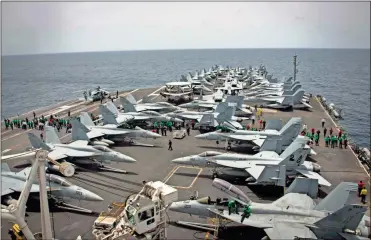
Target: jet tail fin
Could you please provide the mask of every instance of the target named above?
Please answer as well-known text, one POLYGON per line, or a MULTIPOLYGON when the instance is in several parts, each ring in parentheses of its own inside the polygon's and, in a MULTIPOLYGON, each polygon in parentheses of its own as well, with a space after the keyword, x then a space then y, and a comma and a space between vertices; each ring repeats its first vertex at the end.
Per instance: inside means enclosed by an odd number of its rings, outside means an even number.
POLYGON ((256 180, 257 183, 262 182, 270 182, 274 181, 275 183, 275 185, 285 187, 286 185, 286 167, 285 165, 284 165, 277 166, 265 166, 258 178, 256 180))
POLYGON ((304 96, 305 91, 302 89, 297 90, 294 94, 293 97, 294 104, 295 103, 300 102, 304 96))
POLYGON ((315 210, 324 211, 334 212, 341 208, 345 206, 350 195, 351 190, 352 191, 356 192, 358 188, 357 184, 356 183, 348 182, 342 182, 321 201, 315 208, 315 210))
POLYGON ((2 162, 1 165, 1 171, 7 172, 11 172, 10 168, 9 167, 8 163, 6 163, 2 162))
POLYGON ((303 120, 299 117, 293 117, 283 126, 279 132, 280 135, 283 142, 288 143, 294 141, 294 140, 300 133, 302 121, 303 120))
POLYGON ((213 114, 204 114, 200 120, 199 123, 201 125, 206 124, 204 125, 208 125, 212 124, 214 127, 215 123, 215 119, 213 114))
POLYGON ((123 106, 124 104, 125 103, 137 104, 137 102, 133 96, 131 95, 133 94, 129 94, 124 97, 120 97, 120 101, 123 106))
POLYGON ((102 105, 100 105, 99 108, 103 118, 103 123, 106 124, 113 124, 117 125, 118 123, 115 116, 112 112, 108 110, 106 106, 102 105))
POLYGON ((76 141, 77 140, 89 140, 89 137, 87 136, 87 132, 91 131, 79 121, 77 120, 79 119, 73 119, 71 120, 72 128, 72 140, 76 141))
POLYGON ((304 150, 305 144, 305 138, 298 136, 285 150, 280 156, 283 160, 278 164, 280 165, 295 166, 299 166, 303 164, 307 156, 307 152, 304 150))
POLYGON ((320 226, 323 228, 329 228, 348 229, 354 231, 356 230, 359 224, 368 208, 367 206, 357 205, 353 204, 355 205, 347 205, 343 207, 335 212, 329 215, 314 223, 314 225, 320 226))
POLYGON ((282 127, 282 121, 279 119, 269 119, 271 120, 267 120, 266 124, 266 128, 264 129, 275 130, 280 131, 282 127))
POLYGON ((93 121, 87 112, 81 112, 80 116, 80 120, 83 125, 88 126, 95 126, 94 122, 93 121))
POLYGON ((231 120, 231 119, 234 114, 234 108, 232 107, 227 107, 225 111, 220 113, 216 116, 216 121, 220 124, 221 124, 225 121, 227 121, 231 120))
POLYGON ((28 137, 32 147, 37 149, 41 148, 45 150, 50 150, 50 147, 43 142, 42 140, 37 137, 32 133, 28 133, 28 137))
POLYGON ((295 193, 306 194, 313 199, 316 199, 318 194, 318 180, 316 179, 311 179, 307 178, 297 177, 292 183, 286 190, 285 194, 290 193, 295 193))
POLYGON ((49 126, 45 126, 45 142, 47 143, 56 144, 60 144, 61 142, 58 136, 54 127, 49 126))
POLYGON ((107 102, 106 105, 109 110, 114 114, 119 114, 119 112, 116 106, 111 102, 107 102))

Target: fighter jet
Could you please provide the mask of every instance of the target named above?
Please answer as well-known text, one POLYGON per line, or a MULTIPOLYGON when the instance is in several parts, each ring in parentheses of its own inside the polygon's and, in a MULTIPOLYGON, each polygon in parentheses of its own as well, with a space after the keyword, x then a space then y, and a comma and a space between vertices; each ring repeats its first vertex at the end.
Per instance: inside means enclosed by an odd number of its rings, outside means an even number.
POLYGON ((346 240, 353 239, 368 239, 370 235, 369 217, 364 215, 367 210, 367 206, 357 205, 346 205, 350 191, 356 191, 358 186, 354 183, 344 182, 340 184, 325 198, 317 205, 312 198, 304 194, 291 192, 271 203, 259 203, 253 202, 239 189, 233 185, 220 179, 214 179, 213 186, 226 193, 238 202, 240 206, 248 205, 251 210, 251 215, 243 219, 241 208, 238 209, 238 213, 233 212, 229 214, 228 210, 222 207, 216 205, 208 204, 195 200, 189 200, 182 202, 175 202, 169 207, 172 211, 203 216, 218 216, 251 227, 259 228, 264 230, 269 239, 295 239, 299 238, 312 239, 342 239, 346 240))
POLYGON ((236 145, 241 146, 245 146, 246 142, 249 146, 253 145, 255 150, 256 149, 260 148, 260 150, 274 151, 280 153, 289 145, 296 139, 300 132, 302 119, 297 117, 293 117, 282 128, 280 131, 274 130, 277 126, 277 124, 270 129, 267 129, 263 131, 235 130, 231 128, 231 132, 225 133, 219 130, 217 131, 196 135, 195 138, 200 139, 220 141, 228 141, 232 142, 236 145))
MULTIPOLYGON (((234 105, 236 109, 234 116, 238 117, 240 116, 244 117, 253 115, 252 114, 252 113, 249 106, 242 103, 244 98, 243 96, 229 96, 231 95, 227 96, 224 102, 229 104, 230 106, 234 105)), ((217 107, 220 103, 214 101, 206 100, 194 100, 194 101, 187 103, 179 105, 179 107, 193 109, 204 109, 202 108, 209 109, 216 109, 217 107)))
MULTIPOLYGON (((69 182, 65 179, 59 176, 52 174, 46 174, 47 187, 53 197, 60 198, 69 198, 81 200, 92 201, 104 201, 101 197, 96 194, 69 182)), ((14 193, 21 193, 28 178, 30 174, 31 168, 26 168, 19 172, 12 172, 9 167, 7 163, 1 163, 1 175, 2 193, 1 197, 4 202, 9 202, 12 200, 11 195, 14 193)), ((39 185, 37 183, 33 184, 30 192, 39 194, 39 185)))
POLYGON ((134 106, 129 104, 124 106, 129 112, 124 113, 120 113, 116 107, 110 102, 108 102, 107 105, 100 105, 100 111, 103 117, 103 123, 106 124, 122 125, 123 124, 132 121, 148 121, 152 120, 159 121, 168 121, 183 122, 182 120, 174 118, 172 118, 154 111, 148 111, 136 112, 136 109, 132 107, 134 106))
POLYGON ((135 99, 131 94, 129 94, 124 97, 120 97, 120 102, 123 108, 125 113, 132 112, 153 111, 160 112, 170 112, 175 110, 179 108, 167 102, 154 102, 156 103, 151 102, 150 98, 152 98, 150 96, 146 96, 142 98, 142 103, 138 103, 135 99), (129 110, 128 105, 131 105, 129 110), (135 109, 135 111, 132 111, 132 109, 135 109))
POLYGON ((104 136, 108 138, 113 143, 116 141, 121 141, 128 138, 152 138, 156 139, 162 137, 159 134, 149 131, 143 129, 139 127, 135 127, 134 129, 124 129, 118 128, 114 125, 110 125, 96 126, 95 125, 89 116, 87 112, 81 112, 80 117, 80 122, 76 119, 71 120, 72 126, 72 140, 91 140, 91 136, 104 136))
POLYGON ((294 93, 294 94, 278 96, 256 97, 248 97, 244 99, 245 104, 246 103, 255 103, 260 106, 268 108, 278 109, 282 110, 287 109, 309 109, 313 107, 307 103, 303 100, 304 94, 304 90, 300 89, 294 93))
MULTIPOLYGON (((28 134, 31 144, 33 148, 40 148, 47 149, 49 152, 48 157, 54 161, 59 162, 70 162, 74 164, 93 163, 99 164, 101 167, 101 162, 108 163, 112 161, 118 162, 133 163, 137 162, 133 158, 118 152, 112 150, 107 147, 101 146, 89 146, 87 141, 80 140, 67 144, 62 144, 58 136, 53 127, 46 126, 45 129, 46 134, 45 139, 45 143, 43 142, 33 134, 31 133, 28 134)), ((50 163, 49 164, 48 169, 53 171, 59 171, 66 176, 71 177, 74 173, 74 168, 73 170, 69 168, 68 171, 62 171, 63 169, 50 163)))
POLYGON ((218 154, 214 152, 211 153, 212 157, 207 151, 205 158, 202 154, 200 155, 184 157, 172 160, 172 162, 179 164, 215 168, 221 168, 220 171, 214 170, 213 177, 217 177, 219 175, 224 175, 231 176, 238 179, 241 178, 251 185, 259 184, 264 185, 271 185, 286 186, 286 176, 293 177, 300 175, 313 179, 317 179, 320 185, 331 186, 331 184, 319 174, 320 170, 320 165, 305 160, 310 150, 305 147, 305 138, 302 136, 298 136, 296 140, 280 155, 274 152, 268 151, 263 151, 254 155, 228 154, 218 154))
POLYGON ((84 91, 84 96, 85 100, 90 101, 97 101, 102 99, 100 98, 104 98, 108 96, 109 95, 109 91, 103 89, 98 86, 97 88, 92 90, 84 91))

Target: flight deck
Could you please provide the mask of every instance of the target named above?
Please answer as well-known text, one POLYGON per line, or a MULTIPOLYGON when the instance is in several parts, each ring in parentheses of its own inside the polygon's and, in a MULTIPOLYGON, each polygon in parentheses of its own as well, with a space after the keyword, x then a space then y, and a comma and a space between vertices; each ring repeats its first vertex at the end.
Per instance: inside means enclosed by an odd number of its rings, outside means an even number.
MULTIPOLYGON (((196 130, 191 130, 191 136, 187 136, 183 139, 172 139, 172 133, 168 132, 167 136, 157 139, 138 139, 138 141, 155 145, 155 147, 127 146, 114 145, 113 149, 128 155, 137 160, 137 164, 113 163, 107 166, 128 170, 127 174, 108 172, 80 171, 68 180, 103 197, 105 201, 99 202, 94 202, 70 200, 69 203, 93 210, 98 214, 86 215, 70 212, 55 212, 51 213, 52 221, 52 226, 56 239, 75 239, 79 235, 84 239, 92 239, 92 226, 101 211, 106 211, 111 202, 122 202, 130 195, 141 190, 143 181, 162 181, 177 188, 179 193, 179 200, 186 200, 198 190, 198 197, 209 196, 213 199, 220 197, 227 197, 227 195, 211 186, 212 180, 212 173, 210 169, 176 165, 171 162, 173 159, 212 150, 216 151, 225 152, 224 144, 217 144, 213 141, 202 140, 192 137, 200 133, 196 130), (173 151, 167 151, 169 138, 173 143, 173 151)), ((357 182, 362 179, 367 185, 369 190, 369 175, 350 148, 346 149, 332 148, 325 147, 322 137, 318 146, 312 146, 317 155, 311 158, 322 166, 321 173, 333 186, 320 188, 326 194, 343 181, 357 182)), ((268 110, 263 111, 262 119, 282 119, 284 124, 291 117, 301 117, 308 128, 321 128, 321 118, 326 119, 326 127, 336 129, 335 124, 316 98, 312 97, 310 103, 313 107, 312 112, 296 110, 292 112, 284 112, 268 110)), ((99 101, 87 104, 84 100, 73 100, 53 106, 35 110, 36 115, 48 117, 52 114, 57 114, 61 117, 66 117, 69 109, 71 116, 76 116, 82 111, 91 112, 98 116, 99 101)), ((9 130, 2 129, 2 151, 4 155, 17 153, 25 151, 30 146, 26 132, 34 132, 38 137, 42 131, 36 130, 13 129, 9 130)), ((202 232, 198 230, 188 229, 171 224, 168 229, 168 239, 212 239, 213 233, 202 232)), ((269 203, 279 197, 265 196, 264 191, 270 187, 260 187, 259 191, 248 186, 236 185, 252 199, 252 201, 269 203)), ((147 95, 151 95, 153 101, 166 101, 159 95, 160 89, 154 88, 152 89, 137 89, 120 93, 121 97, 131 93, 138 102, 147 95)), ((41 232, 40 219, 40 212, 29 210, 26 220, 32 232, 41 232)), ((179 220, 205 223, 207 220, 194 216, 168 211, 170 222, 174 222, 179 220)), ((2 237, 7 240, 7 233, 12 225, 2 220, 2 237)), ((62 142, 67 142, 71 140, 71 134, 66 133, 65 127, 59 133, 62 142)), ((13 171, 20 171, 16 166, 25 163, 19 162, 10 162, 9 165, 13 171)), ((360 203, 359 199, 354 193, 350 199, 350 203, 360 203)), ((238 235, 226 238, 223 231, 219 236, 223 239, 239 239, 238 235)), ((33 111, 21 115, 33 119, 33 111)), ((247 237, 240 228, 239 236, 247 237)), ((119 101, 114 100, 115 105, 119 105, 119 101)), ((245 123, 250 124, 249 120, 245 123)))

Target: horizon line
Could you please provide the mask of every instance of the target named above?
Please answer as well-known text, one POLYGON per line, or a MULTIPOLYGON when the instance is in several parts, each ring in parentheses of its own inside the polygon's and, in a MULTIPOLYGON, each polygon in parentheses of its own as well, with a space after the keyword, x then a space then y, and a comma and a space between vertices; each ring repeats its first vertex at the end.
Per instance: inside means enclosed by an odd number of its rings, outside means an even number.
POLYGON ((1 57, 20 56, 24 56, 45 55, 68 54, 85 53, 97 53, 116 52, 120 52, 153 51, 179 51, 200 50, 283 50, 287 49, 306 50, 310 49, 311 50, 370 50, 370 48, 358 48, 354 47, 340 48, 309 47, 291 48, 275 48, 269 47, 263 48, 265 47, 253 48, 240 48, 236 47, 238 48, 200 48, 168 49, 144 49, 122 50, 106 50, 86 51, 64 52, 60 52, 40 53, 18 54, 11 54, 3 55, 2 53, 1 57))

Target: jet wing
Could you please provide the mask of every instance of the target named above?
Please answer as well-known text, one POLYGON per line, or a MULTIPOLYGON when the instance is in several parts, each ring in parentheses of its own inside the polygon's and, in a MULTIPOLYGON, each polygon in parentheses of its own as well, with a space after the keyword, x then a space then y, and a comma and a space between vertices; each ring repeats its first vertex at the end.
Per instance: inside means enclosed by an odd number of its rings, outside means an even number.
MULTIPOLYGON (((2 196, 13 193, 14 192, 22 192, 24 188, 25 184, 25 182, 24 181, 13 178, 8 177, 6 176, 2 176, 1 179, 1 185, 2 183, 1 190, 1 196, 2 196)), ((30 192, 39 192, 39 186, 34 184, 33 184, 30 192)))
POLYGON ((128 134, 129 132, 129 131, 121 129, 100 129, 101 132, 105 135, 121 135, 128 134))
POLYGON ((326 186, 331 186, 331 182, 330 184, 327 180, 317 173, 310 171, 302 169, 296 169, 296 171, 308 178, 315 179, 319 180, 318 181, 318 184, 326 186))
POLYGON ((200 119, 201 119, 203 115, 198 115, 184 114, 180 114, 182 115, 178 115, 182 118, 188 120, 195 120, 200 121, 200 119))
POLYGON ((68 144, 68 146, 79 147, 84 147, 88 146, 88 141, 84 140, 78 140, 73 142, 72 142, 68 144))
POLYGON ((296 239, 296 236, 297 237, 301 239, 317 239, 317 238, 314 233, 310 231, 310 229, 300 224, 292 222, 288 223, 282 222, 274 222, 273 224, 273 228, 268 228, 264 229, 265 232, 269 238, 273 240, 280 239, 296 239))
POLYGON ((92 131, 87 132, 87 135, 89 139, 91 139, 104 136, 105 135, 101 132, 96 130, 92 130, 92 131))
POLYGON ((265 167, 266 166, 258 166, 251 164, 252 165, 251 167, 246 169, 246 170, 250 176, 251 175, 254 179, 258 180, 263 171, 264 171, 265 167))
POLYGON ((120 114, 116 117, 116 121, 119 123, 130 121, 130 120, 134 120, 135 119, 133 115, 127 114, 123 115, 125 114, 120 114))
POLYGON ((48 157, 52 159, 57 161, 61 159, 67 158, 69 156, 67 155, 66 155, 64 151, 60 149, 56 149, 48 153, 48 157))
POLYGON ((308 210, 312 210, 314 209, 316 205, 313 199, 309 197, 309 196, 305 194, 295 193, 287 193, 287 194, 276 200, 277 201, 272 202, 272 204, 283 208, 287 208, 291 206, 294 207, 308 210))

